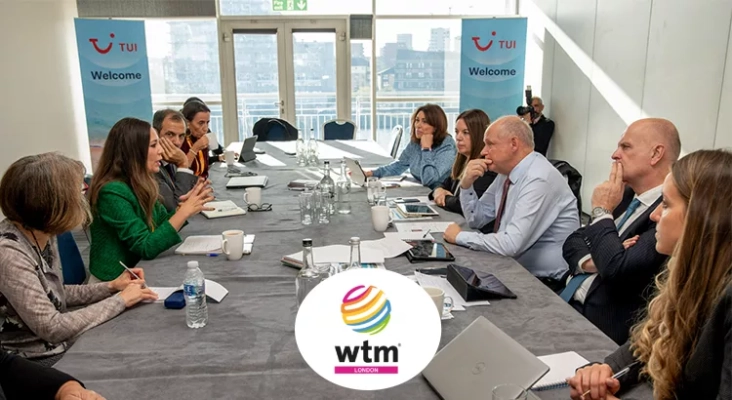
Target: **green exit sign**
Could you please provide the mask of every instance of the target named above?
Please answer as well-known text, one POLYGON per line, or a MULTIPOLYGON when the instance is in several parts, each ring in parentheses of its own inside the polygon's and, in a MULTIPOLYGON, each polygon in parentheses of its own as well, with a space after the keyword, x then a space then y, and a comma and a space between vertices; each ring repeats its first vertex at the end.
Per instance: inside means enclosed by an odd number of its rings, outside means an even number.
POLYGON ((307 0, 272 0, 273 11, 307 11, 307 0))

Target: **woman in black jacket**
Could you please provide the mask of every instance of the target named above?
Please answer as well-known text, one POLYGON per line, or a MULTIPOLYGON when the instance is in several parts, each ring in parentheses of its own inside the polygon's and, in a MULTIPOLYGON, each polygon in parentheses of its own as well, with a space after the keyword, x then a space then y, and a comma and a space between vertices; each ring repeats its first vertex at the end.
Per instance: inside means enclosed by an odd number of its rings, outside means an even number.
MULTIPOLYGON (((429 194, 429 198, 435 201, 435 204, 449 211, 462 214, 462 209, 458 192, 460 180, 467 164, 471 160, 479 158, 484 145, 484 134, 490 122, 488 115, 480 109, 472 109, 463 112, 457 118, 455 128, 455 137, 458 153, 455 159, 450 176, 438 187, 429 194)), ((474 183, 474 189, 478 196, 482 195, 496 178, 496 173, 488 171, 474 183)))

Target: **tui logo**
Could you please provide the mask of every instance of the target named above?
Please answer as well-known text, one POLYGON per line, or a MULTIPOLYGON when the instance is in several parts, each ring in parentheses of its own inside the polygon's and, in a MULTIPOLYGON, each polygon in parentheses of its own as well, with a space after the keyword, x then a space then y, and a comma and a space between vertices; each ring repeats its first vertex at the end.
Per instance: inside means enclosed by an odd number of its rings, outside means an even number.
MULTIPOLYGON (((479 51, 484 52, 490 49, 493 44, 493 40, 491 39, 486 46, 481 46, 480 43, 480 39, 482 39, 478 36, 472 37, 475 46, 479 51)), ((496 31, 492 31, 491 35, 496 37, 496 31)))
MULTIPOLYGON (((90 38, 89 40, 92 44, 94 48, 98 53, 103 54, 107 54, 111 49, 113 45, 114 44, 110 41, 108 45, 104 48, 100 48, 97 43, 99 39, 95 38, 90 38)), ((110 38, 114 38, 115 37, 114 33, 110 33, 110 38)))

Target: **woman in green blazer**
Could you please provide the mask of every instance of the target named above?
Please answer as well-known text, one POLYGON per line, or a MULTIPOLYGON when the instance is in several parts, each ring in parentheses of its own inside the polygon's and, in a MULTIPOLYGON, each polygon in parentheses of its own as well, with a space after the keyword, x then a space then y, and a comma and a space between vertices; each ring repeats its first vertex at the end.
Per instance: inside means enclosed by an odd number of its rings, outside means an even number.
POLYGON ((201 212, 205 204, 213 199, 209 182, 201 180, 182 200, 177 210, 169 213, 159 200, 158 184, 153 175, 159 171, 162 151, 156 131, 147 122, 134 118, 124 118, 113 126, 108 136, 91 185, 89 197, 94 219, 91 225, 90 282, 108 281, 116 278, 125 269, 119 264, 120 260, 129 267, 133 267, 142 259, 153 259, 161 253, 181 241, 178 232, 190 217, 201 212))

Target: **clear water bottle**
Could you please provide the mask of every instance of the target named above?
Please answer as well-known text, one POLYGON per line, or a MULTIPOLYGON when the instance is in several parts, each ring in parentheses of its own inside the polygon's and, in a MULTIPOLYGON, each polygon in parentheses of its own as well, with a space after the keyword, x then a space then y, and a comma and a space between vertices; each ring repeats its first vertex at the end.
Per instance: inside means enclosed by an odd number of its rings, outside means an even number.
POLYGON ((308 152, 307 164, 311 166, 319 166, 318 151, 318 145, 317 138, 313 129, 311 127, 310 133, 310 137, 307 143, 307 154, 308 152))
POLYGON ((298 307, 300 306, 308 294, 322 279, 322 277, 315 268, 312 250, 312 239, 303 239, 303 266, 296 277, 296 294, 298 307))
POLYGON ((351 183, 347 176, 345 160, 342 160, 340 166, 341 171, 336 184, 336 191, 337 197, 336 202, 336 206, 338 213, 343 214, 351 214, 351 206, 348 200, 348 195, 350 192, 351 187, 351 183))
POLYGON ((189 328, 199 328, 203 327, 207 324, 208 318, 205 288, 205 283, 204 276, 197 261, 189 261, 187 265, 187 271, 185 275, 184 286, 184 292, 186 303, 186 323, 189 328))
POLYGON ((347 270, 362 269, 361 263, 360 244, 360 237, 350 237, 349 243, 351 247, 350 254, 350 260, 348 265, 347 270))
POLYGON ((328 193, 330 200, 328 209, 328 213, 332 216, 335 212, 335 206, 333 201, 336 197, 336 189, 335 184, 333 180, 330 175, 330 165, 329 161, 324 161, 323 172, 324 176, 319 183, 318 186, 319 191, 323 193, 328 193))
POLYGON ((307 165, 308 156, 308 152, 305 141, 303 138, 305 132, 301 132, 296 142, 296 157, 298 166, 303 166, 307 165))

